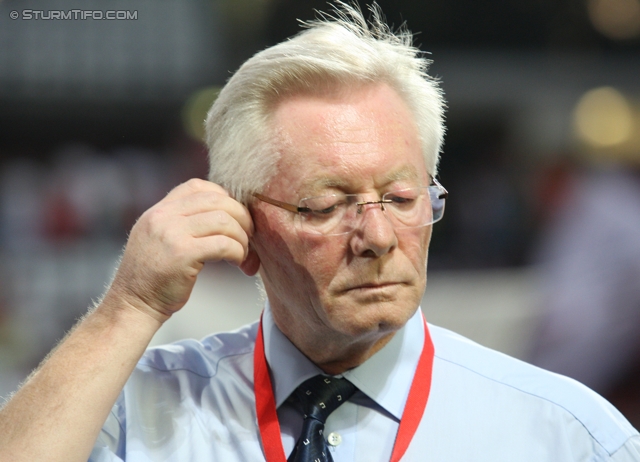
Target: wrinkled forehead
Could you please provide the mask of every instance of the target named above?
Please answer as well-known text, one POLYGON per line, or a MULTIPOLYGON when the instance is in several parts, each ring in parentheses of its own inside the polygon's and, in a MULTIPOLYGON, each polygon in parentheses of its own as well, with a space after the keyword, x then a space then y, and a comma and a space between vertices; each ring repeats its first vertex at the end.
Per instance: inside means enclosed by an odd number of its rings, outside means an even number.
POLYGON ((429 178, 422 153, 420 136, 410 108, 393 88, 385 84, 375 84, 353 89, 349 92, 322 96, 302 94, 283 99, 274 114, 273 123, 279 157, 275 182, 286 181, 291 190, 308 193, 331 188, 354 191, 361 189, 380 188, 397 181, 405 181, 411 186, 423 185, 429 178))
MULTIPOLYGON (((395 116, 392 121, 400 120, 402 125, 409 127, 419 136, 419 127, 411 106, 394 86, 386 81, 366 82, 357 81, 348 83, 337 82, 333 84, 326 82, 316 88, 310 88, 304 87, 297 90, 279 92, 276 99, 270 102, 268 109, 268 118, 273 138, 282 143, 291 144, 290 135, 282 124, 286 121, 289 126, 302 123, 301 116, 306 116, 307 128, 321 125, 335 134, 341 131, 343 120, 354 114, 358 114, 362 120, 368 118, 381 111, 395 116), (283 107, 299 107, 303 105, 309 106, 313 102, 314 111, 298 112, 291 121, 280 117, 284 114, 283 107), (327 123, 328 119, 334 124, 327 123), (373 102, 367 105, 368 100, 373 102)), ((347 128, 343 133, 345 142, 358 142, 357 133, 347 128)), ((290 110, 287 115, 291 115, 290 110)))
POLYGON ((403 102, 407 109, 407 122, 419 129, 414 111, 410 102, 405 97, 404 92, 400 91, 396 82, 382 77, 373 80, 351 76, 337 76, 327 73, 323 73, 319 70, 316 74, 307 75, 300 79, 289 78, 283 79, 263 94, 265 103, 264 107, 266 119, 270 121, 272 130, 275 129, 277 134, 277 125, 273 123, 274 115, 278 112, 278 108, 292 100, 308 98, 330 101, 339 101, 351 98, 373 89, 383 87, 388 89, 403 102))

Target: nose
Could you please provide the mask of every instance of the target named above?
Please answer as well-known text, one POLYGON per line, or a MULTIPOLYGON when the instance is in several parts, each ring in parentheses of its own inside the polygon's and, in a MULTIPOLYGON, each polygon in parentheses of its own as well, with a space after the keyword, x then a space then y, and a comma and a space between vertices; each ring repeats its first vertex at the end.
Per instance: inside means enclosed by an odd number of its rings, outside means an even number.
POLYGON ((397 245, 397 237, 393 225, 386 215, 389 211, 384 211, 384 204, 380 201, 363 203, 357 204, 360 208, 358 213, 361 217, 359 225, 352 235, 350 244, 353 252, 356 256, 371 257, 379 257, 393 250, 397 245))

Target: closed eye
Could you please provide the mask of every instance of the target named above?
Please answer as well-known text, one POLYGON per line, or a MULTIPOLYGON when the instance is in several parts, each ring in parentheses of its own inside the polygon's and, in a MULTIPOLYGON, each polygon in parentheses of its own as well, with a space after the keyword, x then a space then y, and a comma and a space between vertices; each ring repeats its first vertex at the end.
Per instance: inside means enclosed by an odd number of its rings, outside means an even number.
POLYGON ((412 197, 392 196, 386 198, 390 200, 394 203, 399 204, 410 203, 416 200, 412 197))
POLYGON ((317 210, 313 210, 313 213, 318 214, 329 214, 333 212, 337 209, 339 204, 335 204, 331 206, 323 209, 317 210))

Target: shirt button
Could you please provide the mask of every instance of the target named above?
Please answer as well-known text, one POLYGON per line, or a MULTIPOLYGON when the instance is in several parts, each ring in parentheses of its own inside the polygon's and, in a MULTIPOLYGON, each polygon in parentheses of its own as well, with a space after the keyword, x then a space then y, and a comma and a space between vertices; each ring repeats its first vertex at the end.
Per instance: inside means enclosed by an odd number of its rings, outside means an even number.
POLYGON ((328 435, 327 439, 328 443, 332 446, 337 446, 342 442, 342 438, 341 435, 335 432, 333 432, 328 435))

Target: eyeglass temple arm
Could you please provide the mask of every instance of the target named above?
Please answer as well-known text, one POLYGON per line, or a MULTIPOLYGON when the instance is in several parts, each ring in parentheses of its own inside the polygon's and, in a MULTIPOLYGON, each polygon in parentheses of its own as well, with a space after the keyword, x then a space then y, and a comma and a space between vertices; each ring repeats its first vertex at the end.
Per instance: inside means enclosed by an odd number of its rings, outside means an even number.
POLYGON ((445 201, 448 197, 448 192, 434 177, 430 175, 432 181, 434 185, 438 186, 442 191, 442 192, 438 197, 438 199, 445 199, 445 201))
POLYGON ((253 196, 262 201, 295 213, 308 212, 311 210, 306 207, 299 207, 292 204, 285 203, 275 199, 270 198, 258 193, 253 193, 253 196))

